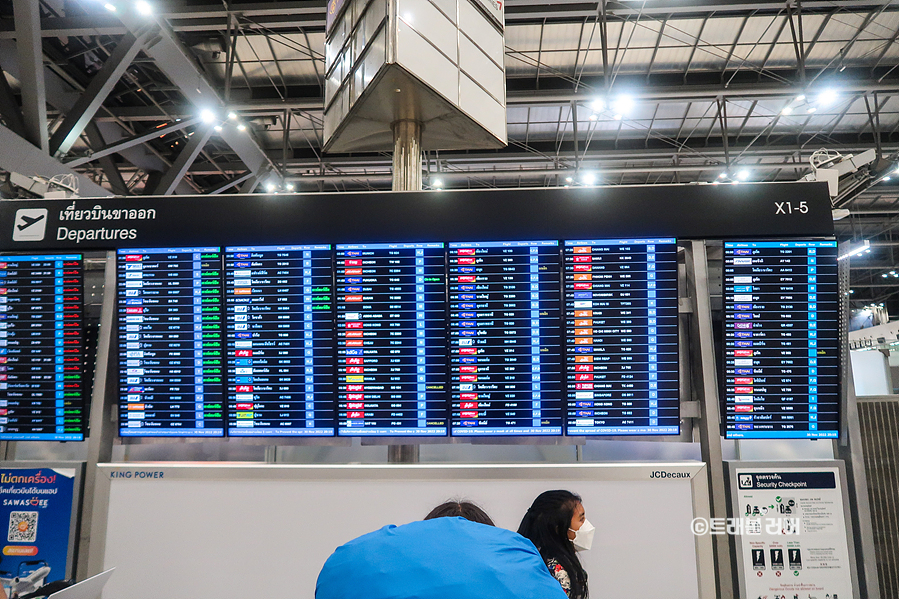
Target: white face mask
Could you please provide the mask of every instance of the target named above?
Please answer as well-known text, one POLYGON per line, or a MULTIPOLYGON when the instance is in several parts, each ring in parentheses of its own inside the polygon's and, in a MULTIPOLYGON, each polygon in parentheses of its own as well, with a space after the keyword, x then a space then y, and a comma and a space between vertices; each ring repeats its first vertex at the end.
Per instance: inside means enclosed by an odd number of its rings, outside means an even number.
POLYGON ((575 533, 575 538, 571 540, 576 552, 589 550, 591 547, 595 531, 595 527, 586 519, 578 530, 568 529, 575 533))

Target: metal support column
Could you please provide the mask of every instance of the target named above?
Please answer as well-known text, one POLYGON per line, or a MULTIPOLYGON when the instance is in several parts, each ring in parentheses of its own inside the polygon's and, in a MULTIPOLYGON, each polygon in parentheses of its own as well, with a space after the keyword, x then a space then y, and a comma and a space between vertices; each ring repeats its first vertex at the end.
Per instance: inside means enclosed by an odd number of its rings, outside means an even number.
MULTIPOLYGON (((866 468, 864 458, 864 451, 848 341, 849 307, 849 286, 851 258, 839 262, 840 338, 841 379, 840 410, 842 417, 839 440, 833 442, 835 455, 845 463, 847 484, 851 506, 851 527, 854 532, 853 537, 860 595, 868 599, 878 599, 882 597, 879 578, 866 468)), ((845 246, 841 244, 840 250, 844 250, 845 246)))
POLYGON ((50 140, 50 153, 54 155, 64 155, 69 151, 137 55, 145 45, 149 32, 145 30, 136 34, 126 33, 111 54, 66 116, 50 140))
MULTIPOLYGON (((686 278, 694 308, 690 329, 693 355, 700 358, 693 363, 693 388, 701 407, 699 426, 701 453, 702 460, 706 463, 709 480, 711 518, 727 518, 725 477, 720 432, 719 399, 710 300, 706 246, 704 241, 692 241, 686 248, 686 278)), ((713 540, 717 579, 718 599, 731 599, 735 598, 732 555, 729 536, 725 535, 714 535, 713 540)))
POLYGON ((394 137, 393 174, 392 187, 393 191, 418 191, 422 189, 421 127, 418 121, 410 119, 404 119, 394 122, 393 127, 394 137))
MULTIPOLYGON (((420 191, 422 187, 421 123, 413 118, 397 120, 393 125, 394 143, 392 187, 393 191, 420 191)), ((389 445, 388 450, 388 463, 419 463, 420 445, 389 445)))
POLYGON ((27 137, 21 111, 15 100, 13 92, 3 72, 2 65, 0 65, 0 114, 13 132, 23 138, 27 137))
MULTIPOLYGON (((107 253, 103 297, 90 417, 90 434, 88 438, 88 452, 85 473, 76 577, 79 581, 99 573, 99 569, 89 572, 91 535, 95 506, 105 505, 107 501, 95 501, 95 489, 98 463, 110 462, 114 438, 116 433, 113 421, 113 412, 118 390, 115 328, 116 288, 116 253, 112 251, 107 253)), ((102 557, 95 556, 93 562, 102 565, 102 557)), ((98 514, 98 520, 105 520, 105 514, 98 514)))
POLYGON ((25 138, 44 153, 48 153, 48 133, 46 109, 46 91, 44 75, 42 40, 40 17, 40 3, 32 0, 13 0, 14 21, 19 70, 18 76, 22 95, 22 115, 26 134, 25 138))

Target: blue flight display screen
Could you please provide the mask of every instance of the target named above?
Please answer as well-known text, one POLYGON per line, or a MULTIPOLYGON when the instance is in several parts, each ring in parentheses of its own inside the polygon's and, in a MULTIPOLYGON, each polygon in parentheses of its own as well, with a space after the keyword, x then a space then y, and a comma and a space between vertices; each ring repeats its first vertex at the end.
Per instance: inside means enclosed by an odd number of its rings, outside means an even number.
POLYGON ((229 247, 225 249, 225 281, 228 381, 228 436, 334 436, 334 369, 332 271, 331 245, 287 245, 280 246, 229 247))
POLYGON ((0 257, 0 440, 17 441, 82 441, 85 422, 83 395, 83 349, 82 256, 78 254, 54 255, 8 255, 0 257))
POLYGON ((446 284, 444 243, 337 244, 336 251, 337 406, 338 434, 342 436, 443 436, 447 435, 445 318, 446 284))
POLYGON ((224 436, 222 304, 221 250, 217 247, 197 247, 193 248, 119 249, 117 253, 117 304, 119 331, 119 428, 121 436, 219 437, 224 436))
POLYGON ((837 245, 835 241, 798 241, 744 242, 724 243, 724 377, 725 433, 727 438, 837 438, 839 434, 839 354, 837 245))
POLYGON ((561 435, 563 421, 560 329, 559 324, 560 288, 559 241, 504 241, 497 242, 449 243, 449 330, 452 425, 452 434, 459 436, 540 435, 561 435))
POLYGON ((674 238, 653 239, 587 240, 566 241, 564 251, 567 429, 568 435, 679 435, 678 298, 677 244, 674 238))

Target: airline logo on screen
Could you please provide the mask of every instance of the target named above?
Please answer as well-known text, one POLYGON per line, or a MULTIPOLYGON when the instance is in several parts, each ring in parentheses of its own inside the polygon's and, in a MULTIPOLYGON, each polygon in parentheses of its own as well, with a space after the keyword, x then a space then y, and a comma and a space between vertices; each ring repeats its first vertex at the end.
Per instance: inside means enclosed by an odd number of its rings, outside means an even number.
POLYGON ((21 209, 17 210, 13 228, 13 233, 12 237, 14 241, 42 241, 45 236, 48 210, 44 208, 34 208, 32 209, 21 209))

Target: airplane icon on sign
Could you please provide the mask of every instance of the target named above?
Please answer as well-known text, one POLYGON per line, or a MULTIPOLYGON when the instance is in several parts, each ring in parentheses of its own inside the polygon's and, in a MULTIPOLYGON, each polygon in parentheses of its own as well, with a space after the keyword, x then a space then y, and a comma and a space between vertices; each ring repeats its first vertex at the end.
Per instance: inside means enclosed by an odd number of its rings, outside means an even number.
POLYGON ((48 214, 48 210, 44 208, 17 209, 12 237, 14 241, 40 241, 44 239, 48 214))
POLYGON ((22 214, 21 219, 23 222, 22 224, 18 224, 17 227, 20 231, 22 231, 45 218, 45 215, 41 215, 33 218, 22 214))

